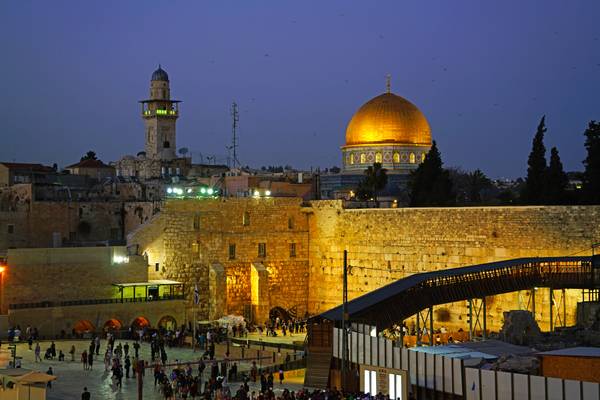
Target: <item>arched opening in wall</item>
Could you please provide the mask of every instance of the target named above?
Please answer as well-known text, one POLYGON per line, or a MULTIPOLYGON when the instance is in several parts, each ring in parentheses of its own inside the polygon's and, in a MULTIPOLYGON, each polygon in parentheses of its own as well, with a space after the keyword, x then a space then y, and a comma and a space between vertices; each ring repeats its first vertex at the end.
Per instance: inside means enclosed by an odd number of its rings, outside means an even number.
POLYGON ((164 316, 159 320, 158 324, 158 328, 161 329, 168 330, 172 330, 174 331, 177 327, 175 318, 169 315, 165 316, 164 316))
POLYGON ((111 332, 115 332, 121 330, 122 326, 122 324, 119 320, 115 319, 110 319, 104 323, 103 330, 104 333, 111 332))
POLYGON ((292 320, 296 318, 296 313, 294 309, 292 309, 288 310, 282 307, 278 306, 276 306, 271 309, 269 313, 269 318, 274 321, 278 318, 279 318, 280 321, 287 321, 292 320))
POLYGON ((90 321, 86 320, 78 320, 73 326, 73 333, 77 336, 81 336, 88 333, 92 333, 95 331, 95 327, 90 321))
POLYGON ((131 324, 132 329, 135 330, 143 329, 147 327, 150 327, 150 323, 148 319, 142 316, 137 316, 139 317, 135 318, 131 324))
POLYGON ((164 141, 163 146, 165 148, 170 148, 170 142, 168 141, 164 141))

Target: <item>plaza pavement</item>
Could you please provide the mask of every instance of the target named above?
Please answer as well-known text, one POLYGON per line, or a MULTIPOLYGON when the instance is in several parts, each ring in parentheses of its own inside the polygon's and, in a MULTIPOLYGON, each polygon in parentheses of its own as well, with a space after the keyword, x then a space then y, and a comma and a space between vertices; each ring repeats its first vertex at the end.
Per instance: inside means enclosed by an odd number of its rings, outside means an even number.
MULTIPOLYGON (((22 368, 46 372, 51 365, 57 379, 52 384, 52 388, 48 390, 47 400, 59 400, 80 399, 84 386, 92 393, 92 399, 121 400, 137 400, 137 382, 135 378, 123 378, 122 388, 116 387, 111 377, 111 371, 105 372, 103 357, 106 346, 106 340, 101 340, 100 355, 95 357, 92 371, 85 371, 80 361, 81 353, 89 347, 90 340, 56 340, 57 355, 60 349, 65 353, 65 361, 45 360, 35 363, 34 351, 28 349, 27 343, 17 343, 17 356, 22 357, 22 368), (75 361, 71 363, 69 351, 73 343, 76 348, 75 361)), ((168 363, 173 363, 176 358, 184 364, 188 361, 197 361, 202 353, 194 352, 188 348, 166 348, 169 359, 168 363)), ((156 387, 155 389, 152 368, 145 370, 143 399, 147 400, 164 399, 156 387)), ((283 389, 296 390, 302 388, 303 376, 297 376, 286 378, 283 385, 279 385, 276 375, 276 381, 274 389, 276 393, 280 393, 283 389)), ((0 365, 6 368, 10 356, 5 342, 0 349, 0 365)), ((140 350, 140 358, 150 361, 150 343, 142 343, 140 350)), ((216 358, 220 359, 225 352, 225 345, 218 345, 216 351, 216 358)), ((42 358, 46 348, 50 346, 51 341, 44 341, 40 342, 42 358)), ((240 383, 232 382, 230 388, 233 394, 239 387, 240 383)), ((238 370, 244 371, 249 369, 249 363, 238 365, 238 370)), ((261 385, 250 384, 251 390, 259 391, 261 385)), ((128 341, 130 348, 130 357, 133 353, 132 341, 128 341)), ((115 345, 119 343, 124 344, 125 340, 117 340, 115 345)), ((194 372, 197 373, 197 366, 194 366, 194 372)), ((206 377, 207 367, 203 381, 206 377)))

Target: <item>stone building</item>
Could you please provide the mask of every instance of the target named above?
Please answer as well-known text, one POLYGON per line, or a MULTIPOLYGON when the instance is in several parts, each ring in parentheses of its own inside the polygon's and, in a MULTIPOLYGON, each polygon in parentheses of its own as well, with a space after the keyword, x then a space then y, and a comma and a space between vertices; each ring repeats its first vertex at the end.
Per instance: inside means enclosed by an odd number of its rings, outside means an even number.
MULTIPOLYGON (((107 247, 10 249, 2 273, 2 291, 0 295, 0 307, 2 315, 9 318, 0 319, 0 325, 20 326, 23 330, 28 326, 37 327, 42 336, 59 335, 62 330, 65 335, 99 332, 108 329, 125 331, 131 326, 171 326, 185 323, 183 312, 182 285, 173 281, 149 281, 147 262, 143 257, 133 254, 125 246, 107 247)), ((7 327, 3 326, 1 331, 6 332, 7 327)))
POLYGON ((134 156, 128 155, 123 157, 115 163, 117 176, 134 177, 144 180, 186 176, 191 167, 191 158, 183 157, 177 157, 176 122, 179 116, 179 105, 180 101, 171 99, 170 90, 170 83, 168 74, 160 66, 152 75, 150 85, 150 99, 140 101, 141 106, 141 115, 144 122, 145 136, 145 150, 134 156))
POLYGON ((346 193, 356 189, 363 178, 366 169, 376 163, 380 163, 388 172, 388 184, 383 193, 391 196, 398 195, 406 185, 408 176, 424 159, 432 144, 431 131, 426 118, 416 106, 406 99, 391 92, 389 77, 386 92, 373 98, 359 108, 348 124, 345 136, 345 143, 342 147, 342 171, 338 174, 330 174, 321 176, 320 189, 322 198, 336 198, 336 192, 346 193))
MULTIPOLYGON (((202 200, 168 200, 162 212, 134 231, 128 238, 130 244, 139 246, 140 254, 145 254, 154 270, 153 278, 172 279, 184 282, 191 288, 197 283, 201 289, 201 316, 214 318, 227 313, 242 314, 261 322, 271 308, 291 309, 295 315, 323 312, 341 303, 343 250, 348 250, 353 272, 349 279, 349 297, 354 298, 411 274, 520 257, 582 255, 591 253, 590 244, 600 238, 600 206, 588 206, 355 209, 345 209, 341 201, 314 201, 305 204, 299 199, 275 198, 239 198, 202 200)), ((520 307, 529 300, 529 293, 513 293, 488 299, 488 326, 497 330, 502 322, 502 312, 520 307)), ((436 307, 437 319, 448 327, 465 327, 468 309, 464 302, 436 307)), ((541 288, 537 298, 536 316, 543 328, 547 326, 550 295, 541 288)), ((581 300, 581 291, 568 291, 566 300, 567 322, 574 323, 576 303, 581 300)))

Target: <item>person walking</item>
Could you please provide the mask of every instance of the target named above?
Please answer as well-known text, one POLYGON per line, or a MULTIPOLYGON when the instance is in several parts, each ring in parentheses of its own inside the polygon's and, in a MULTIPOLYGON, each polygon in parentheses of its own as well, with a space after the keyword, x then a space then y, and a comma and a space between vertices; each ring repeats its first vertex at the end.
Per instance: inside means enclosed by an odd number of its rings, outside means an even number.
MULTIPOLYGON (((49 375, 53 375, 53 370, 51 366, 50 366, 47 371, 46 373, 49 375)), ((51 388, 52 386, 50 379, 47 383, 47 388, 51 388)))
POLYGON ((34 352, 35 354, 35 362, 42 362, 41 355, 40 357, 41 349, 39 342, 37 342, 36 345, 34 352))
POLYGON ((94 358, 94 353, 92 352, 91 351, 88 355, 88 364, 89 370, 92 370, 94 358))
POLYGON ((82 353, 81 357, 81 361, 83 365, 83 369, 86 370, 88 369, 88 357, 87 352, 85 349, 82 353))
POLYGON ((99 355, 100 347, 100 337, 98 336, 96 336, 95 341, 95 351, 96 355, 99 355))
POLYGON ((127 356, 126 354, 124 363, 125 373, 126 378, 128 378, 130 377, 130 373, 131 363, 130 359, 128 355, 127 356))
POLYGON ((280 368, 279 371, 279 379, 280 385, 282 385, 284 380, 284 373, 283 368, 280 368))
POLYGON ((84 390, 81 396, 81 400, 91 400, 91 394, 88 390, 87 387, 84 387, 84 390))

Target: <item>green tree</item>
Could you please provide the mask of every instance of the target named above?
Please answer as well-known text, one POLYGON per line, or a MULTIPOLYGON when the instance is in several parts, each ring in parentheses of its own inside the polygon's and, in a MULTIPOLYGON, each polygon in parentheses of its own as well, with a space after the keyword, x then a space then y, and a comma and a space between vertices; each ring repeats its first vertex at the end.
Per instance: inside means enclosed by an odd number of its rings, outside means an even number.
POLYGON ((451 205, 455 203, 455 197, 449 171, 444 169, 440 153, 435 140, 425 159, 411 175, 410 188, 410 206, 436 206, 451 205))
POLYGON ((357 197, 363 201, 372 197, 377 201, 377 194, 386 187, 388 179, 387 174, 387 170, 383 168, 381 163, 376 162, 365 170, 365 176, 357 188, 357 197))
POLYGON ((563 169, 563 167, 557 148, 553 147, 551 150, 550 160, 546 175, 545 196, 545 204, 563 204, 566 199, 566 190, 568 182, 568 178, 563 169))
POLYGON ((81 157, 80 161, 91 160, 97 160, 97 157, 95 152, 90 150, 82 157, 81 157))
POLYGON ((532 143, 532 149, 529 155, 527 175, 521 197, 522 201, 527 204, 540 204, 544 201, 546 171, 547 165, 545 155, 546 150, 543 141, 546 130, 545 123, 545 115, 541 119, 532 143))
POLYGON ((586 138, 585 145, 587 152, 587 156, 583 163, 585 167, 583 178, 583 187, 584 199, 586 203, 596 204, 600 204, 600 123, 591 120, 584 134, 586 138))
POLYGON ((481 194, 483 190, 488 189, 492 187, 492 182, 481 170, 477 169, 467 175, 467 189, 468 202, 472 204, 482 204, 482 196, 481 194))

